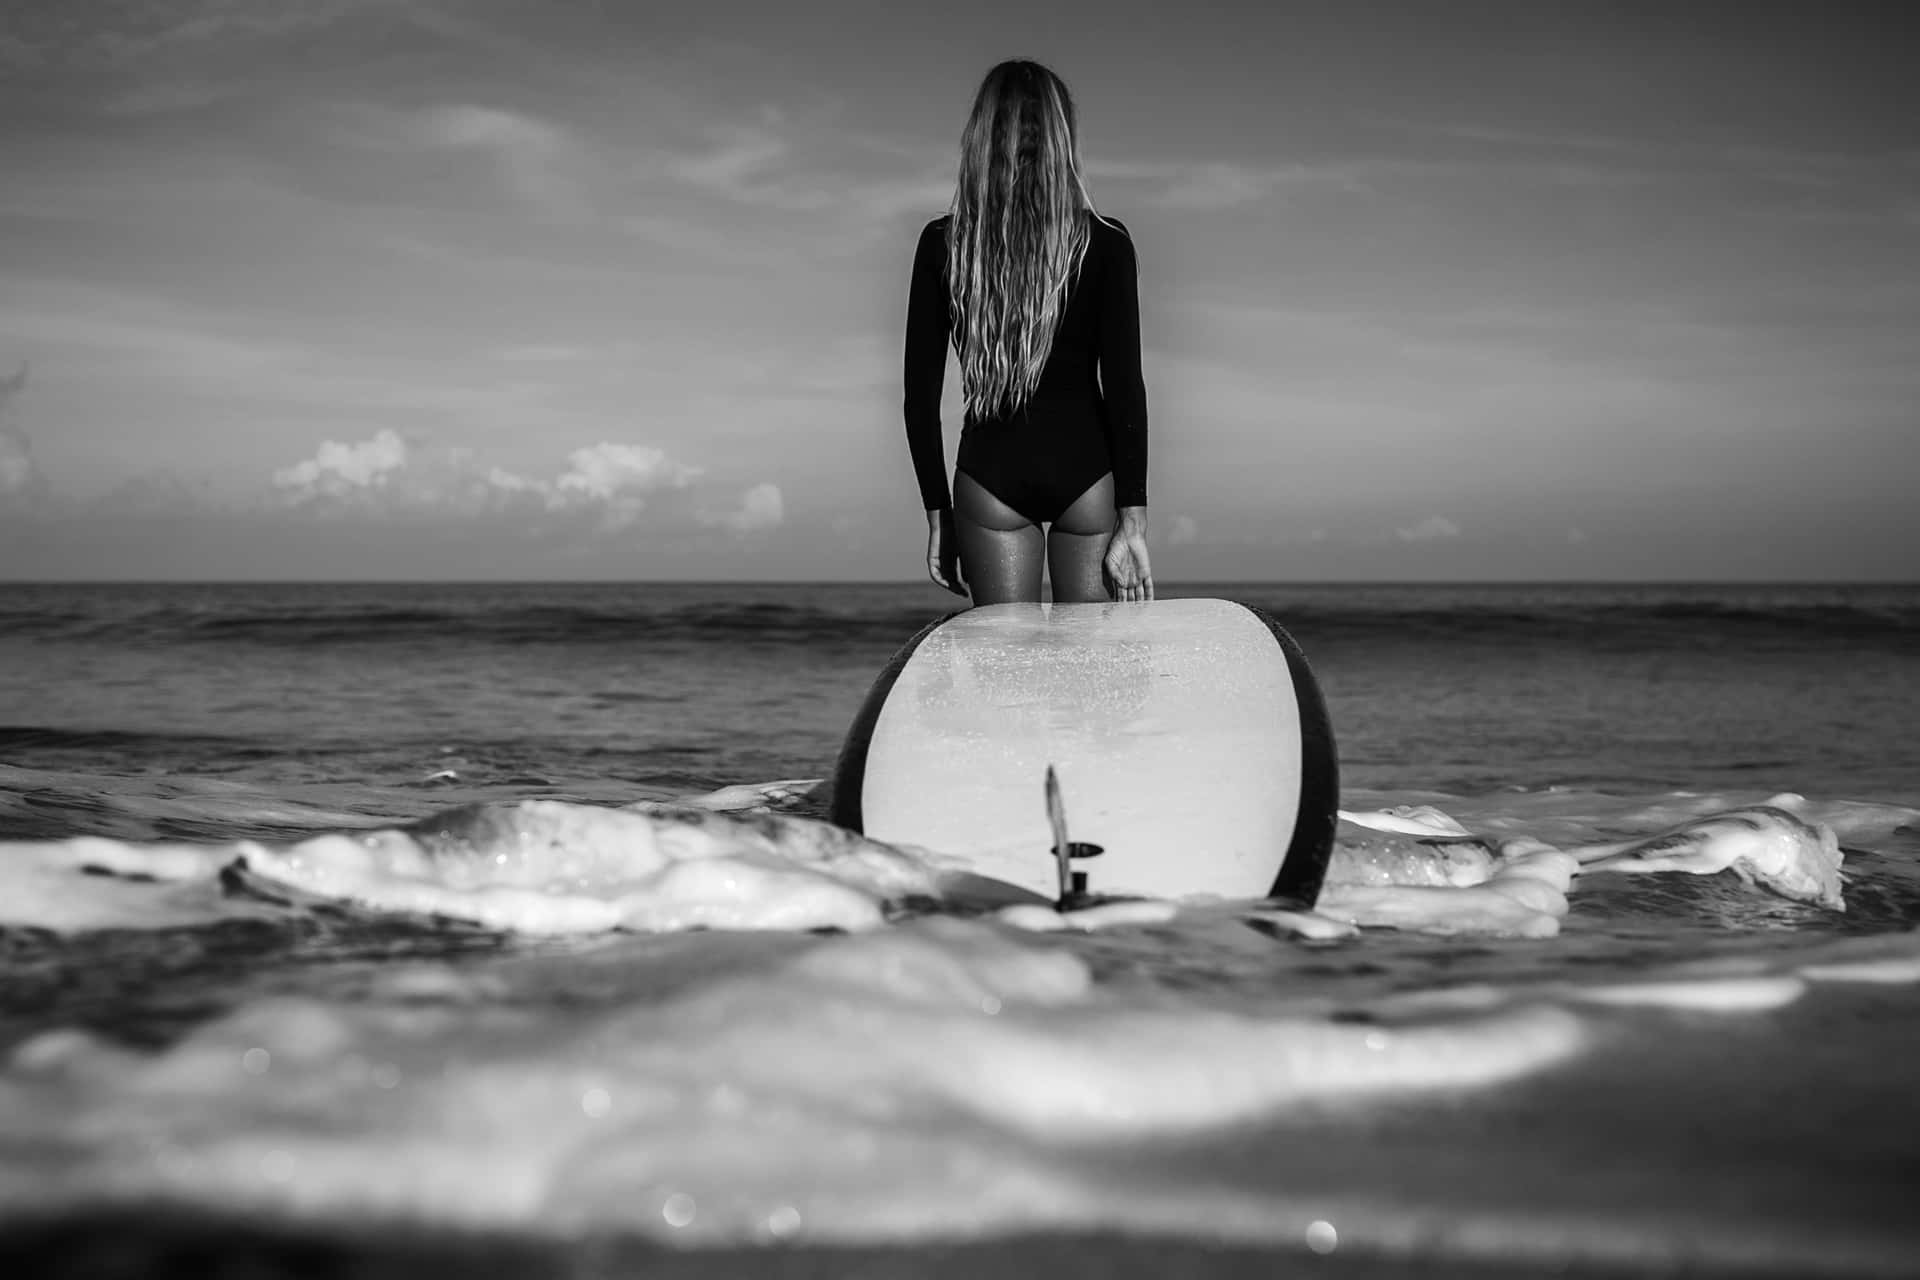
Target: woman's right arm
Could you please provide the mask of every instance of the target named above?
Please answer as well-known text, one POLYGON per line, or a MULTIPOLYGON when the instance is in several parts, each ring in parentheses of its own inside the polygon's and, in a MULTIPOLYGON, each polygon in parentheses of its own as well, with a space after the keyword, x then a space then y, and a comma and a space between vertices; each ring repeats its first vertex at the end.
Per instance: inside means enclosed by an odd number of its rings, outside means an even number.
POLYGON ((945 246, 939 219, 923 228, 916 250, 910 285, 904 352, 904 419, 911 457, 929 524, 927 562, 929 577, 946 590, 967 595, 960 570, 939 418, 949 332, 948 298, 944 280, 945 246))
POLYGON ((944 242, 938 220, 923 228, 917 245, 912 271, 906 321, 904 360, 904 421, 912 461, 925 509, 932 513, 952 505, 945 468, 939 415, 949 335, 948 299, 944 281, 944 242))

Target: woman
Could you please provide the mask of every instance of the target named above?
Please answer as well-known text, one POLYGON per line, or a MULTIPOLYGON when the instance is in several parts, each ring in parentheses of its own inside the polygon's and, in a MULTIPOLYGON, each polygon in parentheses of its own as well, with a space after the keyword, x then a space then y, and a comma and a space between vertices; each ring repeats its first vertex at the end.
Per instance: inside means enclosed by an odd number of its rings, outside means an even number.
POLYGON ((923 228, 915 254, 906 325, 904 413, 910 450, 929 523, 928 569, 935 582, 980 604, 1040 600, 1043 562, 1057 602, 1153 599, 1153 586, 1146 542, 1147 405, 1141 372, 1136 257, 1124 224, 1096 213, 1080 167, 1073 103, 1060 77, 1035 62, 1014 59, 995 66, 980 85, 962 140, 959 176, 950 212, 923 228), (939 408, 948 340, 958 353, 966 410, 950 498, 944 469, 939 408))

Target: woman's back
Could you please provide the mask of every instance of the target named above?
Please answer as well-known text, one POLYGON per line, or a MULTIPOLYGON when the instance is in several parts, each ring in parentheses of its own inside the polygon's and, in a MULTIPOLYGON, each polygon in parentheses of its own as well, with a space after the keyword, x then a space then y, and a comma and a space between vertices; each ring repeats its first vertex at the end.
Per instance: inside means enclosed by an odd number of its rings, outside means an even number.
MULTIPOLYGON (((1117 505, 1145 505, 1146 403, 1140 360, 1136 254, 1124 222, 1086 211, 1090 239, 1055 331, 1042 373, 1031 399, 1018 410, 967 414, 961 457, 978 453, 969 437, 1034 427, 1054 433, 1091 430, 1102 436, 1115 479, 1117 505)), ((906 380, 906 425, 927 507, 944 505, 946 485, 939 441, 939 401, 950 335, 961 330, 962 317, 952 315, 947 275, 947 235, 952 215, 942 215, 924 225, 917 247, 909 302, 906 380)))
MULTIPOLYGON (((1095 377, 1100 355, 1101 317, 1120 291, 1108 288, 1108 278, 1120 267, 1133 270, 1131 243, 1123 224, 1088 211, 1085 215, 1090 231, 1088 248, 1068 292, 1068 300, 1053 334, 1051 348, 1033 399, 1055 401, 1076 399, 1100 391, 1095 377)), ((943 292, 946 287, 946 241, 951 214, 932 219, 922 231, 922 240, 937 263, 943 292)), ((960 317, 949 316, 953 329, 960 328, 960 317)), ((1003 419, 1008 416, 1004 411, 993 416, 1003 419)))

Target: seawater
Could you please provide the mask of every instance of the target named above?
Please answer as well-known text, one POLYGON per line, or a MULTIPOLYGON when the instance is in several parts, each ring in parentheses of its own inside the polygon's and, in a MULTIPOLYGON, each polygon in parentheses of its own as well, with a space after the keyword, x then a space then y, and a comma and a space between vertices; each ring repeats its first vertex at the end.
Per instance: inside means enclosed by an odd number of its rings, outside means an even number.
MULTIPOLYGON (((1913 928, 1920 913, 1920 588, 1785 586, 1286 586, 1193 583, 1166 593, 1229 597, 1273 612, 1306 650, 1330 703, 1349 811, 1432 805, 1473 831, 1572 846, 1631 837, 1779 794, 1838 832, 1847 857, 1844 913, 1770 894, 1731 875, 1581 876, 1554 938, 1379 930, 1318 942, 1221 907, 1095 932, 1026 933, 979 909, 921 901, 852 931, 544 932, 330 897, 263 889, 233 851, 392 827, 465 806, 552 801, 568 836, 466 835, 441 902, 501 895, 504 857, 572 859, 576 897, 610 901, 644 879, 613 836, 612 807, 825 775, 872 676, 906 637, 954 604, 933 588, 887 585, 10 585, 0 589, 0 837, 8 863, 0 982, 0 1192, 16 1246, 139 1273, 183 1248, 340 1249, 372 1270, 429 1252, 566 1271, 613 1261, 782 1273, 824 1256, 955 1274, 1010 1261, 1070 1270, 1258 1269, 1273 1250, 1430 1267, 1558 1264, 1897 1274, 1918 1244, 1905 1205, 1919 1171, 1913 928)), ((1344 823, 1340 858, 1386 858, 1416 880, 1423 850, 1344 823)), ((755 900, 792 905, 820 886, 774 868, 755 900)), ((786 814, 824 814, 820 796, 797 786, 760 793, 786 814)))

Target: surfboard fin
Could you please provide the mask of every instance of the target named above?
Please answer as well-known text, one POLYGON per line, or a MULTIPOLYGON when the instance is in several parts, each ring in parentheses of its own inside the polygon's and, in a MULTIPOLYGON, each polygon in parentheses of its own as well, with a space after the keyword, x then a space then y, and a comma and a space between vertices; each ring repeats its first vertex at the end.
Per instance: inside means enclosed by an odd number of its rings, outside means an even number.
POLYGON ((1045 777, 1045 796, 1048 815, 1054 841, 1053 850, 1055 856, 1058 879, 1058 902, 1062 907, 1087 895, 1087 873, 1072 869, 1072 859, 1098 856, 1104 851, 1101 845, 1085 842, 1074 842, 1069 839, 1064 803, 1055 768, 1049 763, 1045 777))

